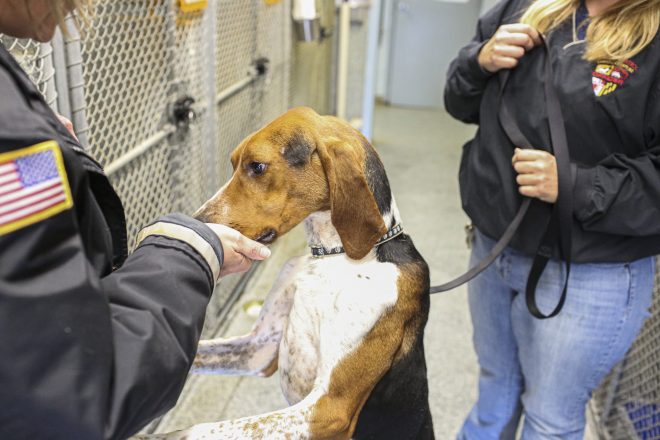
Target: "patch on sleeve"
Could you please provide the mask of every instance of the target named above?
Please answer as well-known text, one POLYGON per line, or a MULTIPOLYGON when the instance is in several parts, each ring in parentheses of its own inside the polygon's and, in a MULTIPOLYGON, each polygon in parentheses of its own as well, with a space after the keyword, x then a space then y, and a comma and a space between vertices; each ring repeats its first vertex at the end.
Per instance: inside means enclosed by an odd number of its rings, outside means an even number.
POLYGON ((0 154, 0 236, 17 230, 46 219, 72 207, 73 202, 60 148, 55 141, 49 141, 14 151, 0 154))

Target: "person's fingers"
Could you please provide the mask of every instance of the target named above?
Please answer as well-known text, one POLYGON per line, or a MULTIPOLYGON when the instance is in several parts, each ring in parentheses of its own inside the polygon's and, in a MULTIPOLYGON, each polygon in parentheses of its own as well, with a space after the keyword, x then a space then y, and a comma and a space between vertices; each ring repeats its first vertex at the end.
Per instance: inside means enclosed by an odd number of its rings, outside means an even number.
POLYGON ((539 198, 540 194, 538 188, 535 186, 519 186, 519 193, 524 196, 528 197, 539 198))
POLYGON ((494 55, 502 57, 506 57, 518 59, 524 55, 525 51, 523 47, 505 44, 497 44, 493 46, 494 55))
POLYGON ((512 69, 518 65, 518 60, 515 58, 501 56, 494 54, 492 56, 492 62, 498 70, 503 68, 508 69, 512 69))
POLYGON ((528 35, 532 40, 535 46, 541 44, 541 38, 539 33, 536 29, 529 25, 521 23, 515 23, 511 24, 503 25, 501 29, 509 33, 519 33, 528 35))
POLYGON ((502 32, 497 34, 495 38, 495 43, 499 45, 503 45, 516 47, 520 47, 522 50, 522 54, 532 49, 535 45, 534 41, 528 34, 522 33, 516 33, 502 32))
POLYGON ((516 181, 519 186, 530 186, 541 185, 545 183, 547 179, 546 175, 540 174, 520 174, 516 177, 516 181))
POLYGON ((516 148, 512 157, 512 163, 524 161, 535 161, 552 162, 553 158, 551 154, 547 152, 542 150, 532 149, 524 149, 516 148))
POLYGON ((546 170, 546 166, 543 162, 539 161, 516 161, 513 166, 515 170, 518 174, 538 174, 542 173, 546 170))
POLYGON ((540 32, 536 29, 528 25, 528 29, 526 31, 527 34, 531 37, 533 41, 535 46, 537 45, 541 45, 542 41, 540 32))
POLYGON ((240 273, 245 272, 250 269, 252 264, 252 260, 236 252, 232 252, 232 256, 225 255, 225 263, 222 267, 220 273, 221 278, 229 274, 236 273, 240 273))
POLYGON ((244 255, 252 260, 263 260, 269 257, 271 253, 270 249, 264 245, 248 238, 242 235, 240 235, 236 243, 235 250, 241 254, 244 255))

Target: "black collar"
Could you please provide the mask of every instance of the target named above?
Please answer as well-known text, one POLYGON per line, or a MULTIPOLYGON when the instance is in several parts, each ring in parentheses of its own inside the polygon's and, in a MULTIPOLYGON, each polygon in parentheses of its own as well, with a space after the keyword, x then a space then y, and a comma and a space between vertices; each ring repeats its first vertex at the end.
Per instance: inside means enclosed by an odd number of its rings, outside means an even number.
MULTIPOLYGON (((344 247, 340 246, 329 249, 322 246, 310 246, 311 250, 312 256, 316 258, 319 258, 331 255, 335 255, 345 253, 344 247)), ((388 241, 389 241, 403 233, 403 229, 401 224, 397 224, 388 230, 388 232, 375 244, 375 248, 376 247, 388 241)))

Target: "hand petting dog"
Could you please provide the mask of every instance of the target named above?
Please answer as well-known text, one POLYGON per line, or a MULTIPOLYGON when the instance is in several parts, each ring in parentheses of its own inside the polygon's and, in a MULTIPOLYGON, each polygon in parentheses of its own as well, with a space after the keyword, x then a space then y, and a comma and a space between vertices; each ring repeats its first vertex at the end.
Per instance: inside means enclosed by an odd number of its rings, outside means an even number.
POLYGON ((246 237, 234 229, 221 224, 207 223, 207 224, 219 238, 223 246, 224 258, 223 264, 220 273, 220 277, 226 276, 227 274, 245 272, 250 268, 254 260, 264 260, 270 256, 271 252, 266 246, 261 244, 246 237))

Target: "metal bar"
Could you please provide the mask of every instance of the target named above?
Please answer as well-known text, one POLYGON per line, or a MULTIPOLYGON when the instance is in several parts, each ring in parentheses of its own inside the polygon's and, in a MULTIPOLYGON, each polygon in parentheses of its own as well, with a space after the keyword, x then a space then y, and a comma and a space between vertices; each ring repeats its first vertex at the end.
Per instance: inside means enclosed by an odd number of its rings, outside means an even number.
POLYGON ((58 106, 55 73, 53 61, 53 46, 49 43, 41 43, 39 49, 39 59, 41 60, 42 72, 42 80, 45 86, 43 91, 45 100, 52 109, 56 112, 58 112, 58 106))
POLYGON ((216 105, 219 105, 234 95, 254 82, 259 76, 256 70, 252 69, 244 79, 240 80, 219 92, 216 97, 216 105))
POLYGON ((129 163, 166 139, 168 136, 176 131, 176 127, 171 124, 166 124, 160 131, 151 136, 131 150, 114 161, 105 167, 105 173, 109 176, 115 173, 124 167, 129 163))
POLYGON ((346 119, 347 88, 348 84, 348 73, 350 33, 350 27, 351 7, 349 3, 345 0, 341 3, 339 15, 340 20, 339 31, 339 40, 337 78, 336 107, 336 113, 338 118, 346 119))
POLYGON ((371 4, 371 10, 369 11, 368 26, 367 54, 365 66, 365 73, 362 112, 362 131, 366 138, 371 141, 373 136, 373 132, 375 101, 378 58, 378 42, 380 31, 380 25, 379 21, 381 12, 381 1, 376 1, 371 4))
POLYGON ((72 119, 71 112, 67 68, 66 64, 65 43, 60 29, 58 28, 52 42, 53 52, 53 62, 55 70, 55 79, 57 94, 57 105, 59 113, 69 119, 72 119))
POLYGON ((217 62, 216 58, 217 6, 215 1, 209 3, 204 22, 204 37, 206 41, 205 47, 206 57, 205 72, 206 94, 204 101, 206 107, 202 113, 204 138, 204 153, 206 169, 205 197, 208 197, 216 192, 222 186, 217 165, 220 161, 218 157, 220 153, 217 142, 217 106, 213 104, 213 97, 216 96, 217 87, 216 76, 216 70, 217 62))
POLYGON ((73 18, 70 14, 65 21, 69 35, 65 44, 65 50, 68 80, 71 118, 76 134, 82 146, 89 149, 88 135, 89 133, 89 128, 86 116, 86 103, 84 85, 82 48, 81 37, 73 18))

